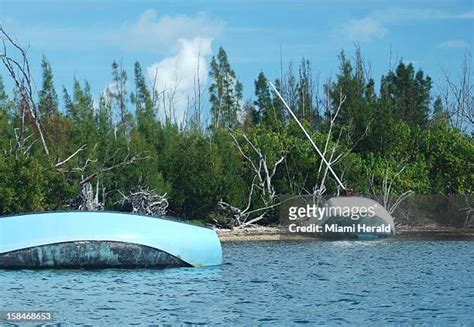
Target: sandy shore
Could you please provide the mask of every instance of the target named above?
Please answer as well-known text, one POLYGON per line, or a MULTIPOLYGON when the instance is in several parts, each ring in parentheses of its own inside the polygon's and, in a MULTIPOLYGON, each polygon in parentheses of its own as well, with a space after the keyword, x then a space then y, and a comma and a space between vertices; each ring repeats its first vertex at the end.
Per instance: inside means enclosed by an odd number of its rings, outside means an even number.
POLYGON ((226 229, 215 229, 221 241, 221 242, 242 241, 273 241, 281 239, 281 233, 279 227, 274 227, 258 226, 256 227, 251 227, 240 229, 232 229, 234 230, 226 229))
MULTIPOLYGON (((232 230, 228 229, 215 229, 222 243, 223 242, 258 241, 276 241, 284 239, 287 240, 303 240, 308 238, 297 235, 282 234, 281 230, 277 227, 256 226, 240 229, 236 229, 232 230)), ((460 228, 433 226, 396 226, 397 237, 404 238, 425 238, 430 239, 451 238, 474 239, 474 228, 460 228)))

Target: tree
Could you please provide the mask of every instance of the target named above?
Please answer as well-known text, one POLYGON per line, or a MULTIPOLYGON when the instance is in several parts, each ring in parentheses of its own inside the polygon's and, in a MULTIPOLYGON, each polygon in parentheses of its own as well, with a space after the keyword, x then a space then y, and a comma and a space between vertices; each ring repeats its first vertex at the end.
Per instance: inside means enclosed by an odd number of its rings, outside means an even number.
POLYGON ((406 65, 401 61, 395 71, 390 71, 387 75, 382 77, 381 88, 381 97, 384 101, 391 109, 397 117, 406 123, 411 127, 418 126, 423 127, 427 126, 430 108, 430 102, 431 98, 430 93, 432 82, 429 76, 425 76, 423 70, 418 70, 415 74, 415 69, 411 63, 406 65))
POLYGON ((51 67, 48 61, 45 56, 43 56, 41 65, 42 69, 42 76, 43 80, 42 84, 42 88, 39 93, 39 101, 38 108, 42 119, 46 120, 50 120, 52 116, 58 114, 58 97, 54 85, 54 78, 51 67))
POLYGON ((261 119, 260 113, 259 111, 251 101, 246 101, 243 106, 243 124, 242 129, 247 130, 259 124, 261 119))
POLYGON ((112 101, 112 105, 114 109, 114 111, 118 113, 119 128, 127 134, 129 130, 131 117, 127 107, 127 74, 122 65, 114 61, 112 64, 112 73, 113 81, 112 85, 108 87, 107 92, 112 101))
POLYGON ((96 133, 93 100, 89 83, 86 81, 83 88, 78 80, 74 79, 73 92, 72 98, 64 87, 64 98, 67 116, 72 120, 72 127, 70 131, 70 138, 75 145, 80 146, 81 144, 94 144, 95 135, 96 133))
POLYGON ((326 101, 326 118, 327 120, 334 116, 335 112, 339 106, 341 95, 345 96, 345 100, 340 109, 335 121, 336 125, 335 135, 339 135, 343 130, 349 141, 356 143, 361 142, 353 149, 358 152, 367 152, 372 141, 365 137, 368 129, 371 125, 375 115, 376 97, 374 89, 374 81, 370 76, 359 48, 356 48, 356 55, 354 64, 348 59, 343 50, 339 56, 340 63, 339 70, 335 83, 328 82, 325 87, 328 99, 326 101))
POLYGON ((42 61, 42 87, 39 93, 39 98, 38 109, 41 120, 41 123, 44 129, 45 136, 54 155, 57 157, 64 155, 69 150, 64 146, 67 133, 68 125, 63 113, 60 113, 59 109, 58 96, 54 84, 54 78, 50 64, 46 57, 43 54, 42 61))
POLYGON ((4 149, 9 147, 9 141, 14 136, 12 117, 12 109, 14 109, 14 104, 9 98, 4 86, 3 80, 0 74, 0 150, 4 149))
MULTIPOLYGON (((255 93, 256 99, 253 104, 258 108, 258 114, 259 120, 269 128, 277 128, 284 123, 285 117, 285 110, 282 106, 281 102, 274 96, 274 92, 269 90, 268 80, 263 72, 260 72, 257 78, 254 83, 255 87, 255 93)), ((277 89, 281 89, 281 84, 279 80, 276 80, 275 83, 277 89)))
POLYGON ((6 156, 0 156, 0 215, 15 213, 50 210, 54 210, 63 207, 72 194, 72 190, 61 173, 50 169, 49 164, 44 164, 37 158, 23 154, 14 156, 10 155, 6 156))
MULTIPOLYGON (((230 135, 234 142, 240 153, 245 160, 252 177, 250 182, 248 198, 245 208, 238 208, 228 203, 221 200, 218 203, 218 209, 222 212, 226 213, 231 216, 230 222, 228 222, 228 226, 232 228, 236 227, 241 228, 258 222, 266 217, 268 212, 276 205, 277 199, 277 194, 274 186, 273 179, 276 174, 278 166, 285 160, 285 154, 278 159, 271 158, 275 155, 268 155, 261 150, 257 145, 253 143, 244 132, 242 136, 245 143, 241 144, 231 130, 230 135)), ((271 142, 270 146, 274 147, 276 145, 271 142)))
POLYGON ((317 107, 314 102, 314 96, 315 91, 314 86, 313 75, 310 61, 303 58, 299 67, 299 78, 297 86, 298 90, 298 99, 297 116, 309 122, 313 129, 315 129, 319 121, 319 115, 316 109, 317 107))
POLYGON ((145 81, 145 77, 140 64, 137 60, 134 65, 135 85, 135 95, 131 97, 133 98, 137 108, 143 108, 147 106, 148 102, 151 102, 150 92, 149 91, 145 81))
POLYGON ((267 121, 270 120, 270 116, 272 112, 273 103, 268 84, 268 80, 263 72, 260 72, 257 78, 254 83, 255 85, 255 93, 256 99, 254 102, 254 104, 258 109, 259 116, 261 116, 263 120, 267 121))
POLYGON ((450 119, 453 126, 462 130, 474 133, 472 127, 474 124, 474 102, 471 65, 472 59, 470 52, 466 51, 460 73, 457 78, 453 78, 448 71, 443 70, 446 86, 443 92, 444 103, 446 111, 450 114, 450 119))
POLYGON ((233 128, 238 125, 238 114, 241 108, 242 94, 242 85, 236 77, 235 73, 228 62, 227 55, 224 49, 220 46, 218 53, 217 58, 213 56, 211 63, 210 76, 213 80, 213 81, 209 89, 210 94, 211 110, 212 117, 211 126, 214 128, 223 128, 228 127, 233 128))
POLYGON ((426 131, 423 136, 423 141, 419 150, 428 166, 431 186, 431 192, 434 194, 472 194, 474 191, 472 188, 474 184, 474 142, 472 138, 465 135, 459 130, 444 124, 445 125, 438 125, 426 131))
MULTIPOLYGON (((158 94, 155 88, 147 85, 146 76, 138 61, 134 66, 134 79, 130 85, 124 68, 117 62, 112 63, 112 81, 95 106, 89 83, 75 80, 72 89, 64 90, 64 105, 57 98, 52 69, 46 58, 42 59, 42 83, 37 93, 26 53, 0 26, 0 37, 5 42, 0 61, 14 85, 11 97, 0 76, 0 215, 20 212, 78 208, 72 200, 80 193, 96 205, 88 207, 152 213, 164 212, 140 202, 144 197, 170 206, 169 214, 214 223, 223 217, 216 207, 218 203, 242 224, 276 222, 281 195, 320 194, 337 195, 340 186, 352 188, 361 194, 383 193, 383 202, 390 208, 389 196, 403 196, 409 189, 418 194, 472 195, 474 151, 472 132, 472 89, 470 63, 465 63, 458 81, 446 74, 446 85, 441 98, 431 93, 431 79, 422 71, 402 62, 382 77, 380 91, 376 93, 368 65, 357 47, 354 60, 341 52, 338 76, 325 84, 322 98, 309 61, 303 59, 297 70, 291 65, 275 81, 275 89, 269 90, 269 78, 261 71, 254 82, 255 96, 242 103, 242 88, 222 47, 212 61, 210 69, 211 131, 203 128, 201 117, 204 93, 197 66, 193 95, 188 98, 191 128, 182 128, 173 120, 176 89, 158 94), (279 92, 302 124, 289 119, 289 112, 278 97, 279 92), (157 108, 164 109, 165 122, 160 121, 157 108), (327 166, 334 168, 333 180, 329 175, 327 166), (131 206, 124 205, 124 196, 133 202, 131 206), (321 108, 326 115, 320 120, 321 108)), ((472 210, 472 205, 466 204, 466 210, 472 210)))
POLYGON ((445 109, 444 107, 442 98, 439 96, 437 96, 435 101, 433 105, 433 114, 431 118, 431 121, 433 125, 448 125, 450 121, 449 113, 445 109))
POLYGON ((135 62, 134 70, 135 76, 135 93, 132 94, 131 99, 135 106, 136 119, 139 132, 143 135, 148 142, 152 142, 155 139, 157 119, 153 102, 150 92, 146 84, 144 75, 141 66, 139 62, 135 62))
MULTIPOLYGON (((271 111, 267 113, 266 119, 264 119, 268 126, 269 127, 281 127, 278 125, 285 125, 287 122, 287 114, 285 109, 282 103, 279 99, 275 94, 274 90, 271 90, 271 96, 272 100, 271 111)), ((281 93, 283 92, 282 87, 282 83, 280 79, 276 79, 274 82, 276 89, 281 93)))

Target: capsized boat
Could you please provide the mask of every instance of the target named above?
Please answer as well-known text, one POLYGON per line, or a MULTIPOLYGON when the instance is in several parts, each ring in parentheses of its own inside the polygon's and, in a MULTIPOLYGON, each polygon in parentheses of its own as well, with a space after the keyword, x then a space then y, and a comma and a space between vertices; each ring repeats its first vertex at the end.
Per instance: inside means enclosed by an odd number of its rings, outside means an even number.
POLYGON ((376 201, 363 197, 357 196, 353 190, 346 188, 326 158, 324 154, 315 143, 313 139, 275 86, 269 82, 274 91, 300 128, 338 184, 340 192, 343 196, 334 197, 330 199, 324 204, 326 208, 341 210, 327 210, 325 215, 319 223, 324 227, 321 236, 332 239, 358 238, 359 239, 368 240, 396 235, 392 216, 385 208, 376 201), (355 209, 360 212, 364 208, 368 210, 370 207, 375 209, 368 215, 354 217, 353 210, 355 209), (343 214, 348 209, 350 215, 343 214))
POLYGON ((214 266, 222 264, 222 254, 221 245, 216 233, 210 229, 162 218, 111 212, 52 212, 45 213, 0 217, 0 269, 78 268, 150 268, 214 266))
POLYGON ((322 237, 330 239, 350 239, 371 240, 393 236, 396 234, 393 218, 385 208, 377 202, 368 198, 357 196, 341 196, 328 199, 324 205, 329 209, 324 211, 326 213, 319 222, 323 227, 322 237))

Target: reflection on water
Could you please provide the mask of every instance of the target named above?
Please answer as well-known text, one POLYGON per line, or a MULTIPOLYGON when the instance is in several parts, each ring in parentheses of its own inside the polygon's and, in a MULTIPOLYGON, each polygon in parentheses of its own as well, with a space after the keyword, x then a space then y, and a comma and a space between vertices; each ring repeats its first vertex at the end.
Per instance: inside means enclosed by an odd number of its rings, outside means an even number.
POLYGON ((206 324, 224 323, 288 324, 305 323, 332 324, 424 324, 433 325, 461 324, 474 325, 474 241, 389 241, 371 242, 272 242, 223 244, 224 263, 221 267, 203 268, 183 268, 163 270, 94 270, 0 271, 0 281, 2 310, 32 310, 55 311, 55 322, 98 325, 175 323, 206 324))

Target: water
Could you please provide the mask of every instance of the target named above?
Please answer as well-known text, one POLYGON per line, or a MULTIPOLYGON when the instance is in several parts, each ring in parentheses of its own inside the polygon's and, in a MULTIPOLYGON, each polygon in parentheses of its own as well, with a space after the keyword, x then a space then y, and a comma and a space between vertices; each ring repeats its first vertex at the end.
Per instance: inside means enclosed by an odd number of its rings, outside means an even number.
POLYGON ((133 324, 142 325, 169 323, 174 324, 265 324, 292 325, 303 323, 332 325, 349 323, 361 325, 411 324, 440 325, 474 325, 474 241, 405 241, 351 242, 281 242, 231 243, 223 245, 224 263, 221 267, 196 269, 186 268, 163 270, 96 270, 0 271, 0 302, 4 310, 50 310, 55 312, 55 322, 101 326, 133 324))

